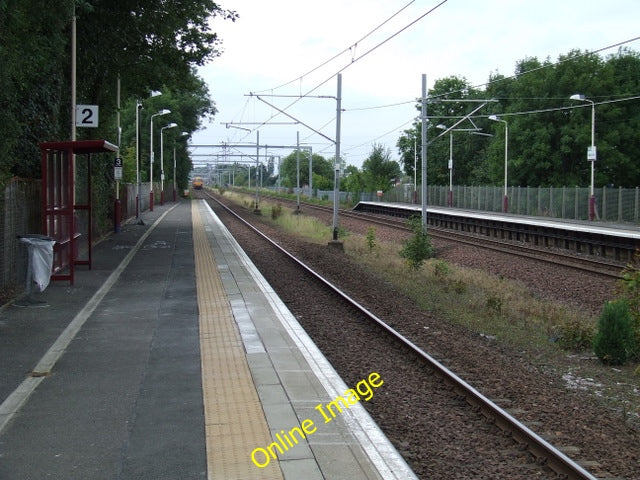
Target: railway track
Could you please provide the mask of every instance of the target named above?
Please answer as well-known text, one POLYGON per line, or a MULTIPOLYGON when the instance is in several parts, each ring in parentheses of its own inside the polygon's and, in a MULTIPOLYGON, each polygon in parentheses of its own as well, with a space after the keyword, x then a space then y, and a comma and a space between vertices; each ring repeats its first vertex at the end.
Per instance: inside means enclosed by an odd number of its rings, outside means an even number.
MULTIPOLYGON (((624 265, 620 262, 606 259, 601 259, 595 256, 576 256, 567 251, 538 248, 519 242, 510 241, 502 239, 495 239, 484 235, 453 231, 439 227, 430 226, 428 230, 430 237, 478 247, 516 256, 567 267, 612 278, 619 278, 624 265)), ((378 215, 351 211, 352 210, 340 210, 340 216, 363 220, 371 224, 394 229, 403 232, 410 232, 404 219, 389 218, 378 215)), ((315 204, 301 202, 305 210, 311 210, 324 215, 333 215, 332 208, 315 204)), ((277 201, 291 205, 296 203, 276 197, 272 197, 277 201)))
POLYGON ((493 478, 553 478, 550 471, 569 479, 593 479, 597 478, 480 392, 394 328, 386 321, 373 313, 246 221, 216 200, 214 207, 225 223, 236 224, 231 230, 251 231, 253 236, 259 235, 261 243, 267 242, 269 247, 256 247, 260 258, 279 256, 275 263, 293 265, 312 281, 295 280, 301 275, 279 272, 274 276, 289 278, 288 288, 293 289, 293 284, 315 284, 314 292, 305 291, 314 301, 301 308, 297 316, 328 357, 333 365, 347 365, 341 373, 347 382, 363 375, 363 367, 379 372, 388 386, 384 397, 366 406, 384 429, 390 418, 404 417, 405 421, 393 426, 390 437, 417 473, 425 478, 438 478, 433 469, 448 468, 455 462, 462 471, 447 471, 447 478, 471 478, 475 475, 493 478), (323 312, 322 321, 303 321, 311 309, 325 309, 328 304, 339 305, 334 312, 323 312))

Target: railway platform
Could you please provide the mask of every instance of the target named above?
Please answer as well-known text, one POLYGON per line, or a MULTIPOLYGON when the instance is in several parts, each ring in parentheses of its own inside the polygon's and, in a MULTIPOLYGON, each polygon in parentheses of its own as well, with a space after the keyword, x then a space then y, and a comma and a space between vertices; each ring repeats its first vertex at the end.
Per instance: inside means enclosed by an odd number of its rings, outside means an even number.
MULTIPOLYGON (((183 200, 158 207, 142 215, 144 225, 127 224, 94 247, 92 270, 77 268, 74 285, 55 281, 37 297, 43 304, 21 308, 10 303, 0 308, 0 478, 13 479, 279 479, 410 479, 416 477, 355 396, 366 391, 344 383, 207 205, 200 201, 183 200), (351 402, 335 401, 349 390, 351 402)), ((383 379, 375 378, 375 372, 362 372, 371 386, 384 389, 383 379)))

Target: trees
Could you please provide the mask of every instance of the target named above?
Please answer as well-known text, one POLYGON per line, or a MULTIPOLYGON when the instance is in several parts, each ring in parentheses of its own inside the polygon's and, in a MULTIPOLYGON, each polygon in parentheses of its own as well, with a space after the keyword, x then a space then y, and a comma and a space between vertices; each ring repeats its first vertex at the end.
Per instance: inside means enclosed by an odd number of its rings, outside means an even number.
MULTIPOLYGON (((429 176, 428 184, 448 184, 449 142, 444 137, 434 140, 443 132, 436 127, 440 124, 451 125, 458 119, 473 110, 473 104, 462 102, 438 102, 451 99, 472 100, 485 98, 484 94, 471 86, 465 78, 454 76, 436 80, 429 94, 427 136, 429 142, 427 159, 429 176)), ((455 182, 459 184, 470 183, 472 178, 482 178, 478 173, 483 171, 484 149, 487 143, 485 138, 454 132, 455 138, 453 156, 456 160, 455 165, 455 182)), ((410 130, 406 130, 397 143, 405 173, 410 176, 414 177, 414 162, 419 173, 422 167, 421 154, 421 123, 416 121, 410 130)), ((467 121, 458 128, 473 128, 473 124, 467 121)), ((417 104, 417 109, 421 112, 421 105, 417 104)))
MULTIPOLYGON (((429 94, 427 134, 429 139, 428 164, 429 184, 446 184, 448 144, 440 139, 433 141, 440 133, 435 127, 439 122, 449 126, 472 109, 464 103, 437 103, 437 98, 460 99, 497 99, 474 117, 475 124, 495 136, 490 139, 454 132, 453 152, 454 162, 454 183, 474 185, 502 185, 504 173, 504 127, 485 118, 490 114, 499 115, 509 123, 509 185, 530 186, 545 186, 588 185, 590 181, 590 165, 586 158, 586 149, 590 142, 590 105, 569 100, 571 94, 580 93, 597 103, 595 141, 598 151, 595 186, 610 185, 633 187, 640 183, 640 165, 636 160, 640 139, 635 133, 640 125, 637 95, 640 90, 640 56, 627 48, 605 58, 577 50, 561 55, 556 62, 529 57, 517 62, 514 76, 506 77, 497 73, 491 74, 485 91, 474 89, 463 78, 453 77, 437 80, 429 94)), ((415 123, 411 129, 404 132, 397 143, 405 173, 413 176, 414 148, 420 153, 420 123, 415 123)))
MULTIPOLYGON (((333 167, 331 163, 319 154, 312 154, 313 186, 318 189, 329 189, 333 188, 333 167)), ((283 159, 280 169, 281 185, 285 187, 292 188, 296 187, 297 183, 297 152, 295 151, 283 159)), ((300 151, 300 186, 309 185, 309 153, 306 151, 300 151)))
MULTIPOLYGON (((38 143, 45 140, 63 140, 70 137, 70 63, 71 19, 75 11, 78 37, 77 58, 77 102, 100 105, 100 127, 90 132, 78 130, 78 138, 88 135, 103 137, 117 144, 115 115, 117 78, 121 78, 121 94, 123 109, 135 111, 136 99, 147 97, 150 90, 163 90, 166 99, 169 91, 176 105, 176 121, 182 130, 191 132, 198 129, 201 119, 216 112, 204 83, 196 76, 195 67, 219 56, 219 39, 211 27, 213 18, 236 20, 235 12, 225 10, 211 0, 168 2, 161 0, 136 1, 61 0, 57 2, 6 0, 0 2, 0 120, 3 125, 4 138, 0 148, 0 180, 12 175, 39 177, 38 143)), ((134 138, 136 125, 129 118, 123 122, 123 140, 134 138)), ((123 143, 123 148, 132 145, 123 143)))
POLYGON ((375 144, 371 153, 367 159, 363 162, 362 171, 362 177, 365 189, 369 191, 388 191, 395 182, 401 175, 401 170, 399 164, 395 161, 391 160, 391 155, 390 151, 380 144, 375 144))
POLYGON ((3 139, 0 143, 0 185, 7 177, 14 176, 26 177, 39 176, 39 154, 36 142, 60 138, 69 123, 59 114, 68 103, 69 96, 63 73, 68 70, 67 52, 69 20, 71 16, 72 0, 63 0, 59 2, 8 0, 0 2, 0 113, 0 123, 3 127, 3 139))

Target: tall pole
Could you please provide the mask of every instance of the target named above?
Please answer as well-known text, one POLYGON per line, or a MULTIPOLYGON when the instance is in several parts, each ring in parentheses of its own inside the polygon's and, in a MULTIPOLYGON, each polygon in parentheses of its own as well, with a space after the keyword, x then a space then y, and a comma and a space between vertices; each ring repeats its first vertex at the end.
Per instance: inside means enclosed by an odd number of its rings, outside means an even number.
MULTIPOLYGON (((117 95, 116 93, 117 107, 116 121, 117 127, 117 152, 116 156, 120 158, 121 132, 120 118, 121 94, 121 81, 119 73, 117 79, 117 95)), ((121 203, 120 200, 120 180, 116 178, 116 197, 114 205, 114 230, 116 234, 120 232, 121 203)))
POLYGON ((422 173, 421 177, 422 215, 422 231, 425 235, 427 231, 427 122, 427 78, 426 74, 422 74, 422 110, 421 114, 422 122, 421 138, 422 142, 421 149, 422 173))
POLYGON ((310 192, 309 197, 312 198, 313 196, 313 166, 312 151, 312 147, 309 147, 308 151, 309 153, 309 190, 310 192))
POLYGON ((301 212, 300 211, 300 150, 299 135, 299 131, 297 131, 296 152, 296 176, 297 198, 297 213, 301 212))
POLYGON ((495 115, 491 115, 487 118, 490 120, 503 123, 505 126, 505 133, 504 168, 504 185, 503 208, 503 212, 506 213, 508 212, 508 122, 502 119, 495 115))
POLYGON ((164 157, 163 136, 163 132, 166 127, 161 127, 160 137, 161 143, 161 163, 160 167, 161 175, 160 177, 161 181, 161 193, 160 204, 164 206, 164 157))
POLYGON ((414 183, 413 200, 413 204, 417 203, 417 138, 414 137, 414 183))
POLYGON ((149 186, 150 190, 149 197, 149 210, 152 211, 154 210, 154 206, 153 177, 154 151, 153 146, 153 118, 157 115, 153 114, 155 115, 151 115, 150 126, 150 167, 149 186))
POLYGON ((333 241, 338 241, 338 216, 339 194, 339 183, 340 161, 340 143, 341 121, 341 101, 342 79, 342 74, 338 72, 337 79, 337 95, 336 99, 337 103, 336 120, 335 160, 334 171, 334 194, 333 217, 333 241))
POLYGON ((140 217, 140 134, 139 130, 140 116, 140 111, 142 108, 142 104, 139 100, 136 106, 136 223, 139 224, 143 223, 140 217))
POLYGON ((76 68, 76 38, 77 34, 76 25, 75 2, 74 2, 71 27, 71 141, 76 141, 76 68))
POLYGON ((594 190, 595 186, 595 163, 597 156, 595 142, 595 102, 587 98, 582 94, 575 94, 570 96, 570 99, 580 101, 591 103, 591 144, 587 151, 587 160, 591 162, 590 175, 591 173, 589 204, 589 220, 593 221, 596 215, 595 206, 595 194, 594 190))
POLYGON ((453 131, 450 131, 450 154, 448 166, 449 172, 449 186, 448 203, 449 207, 453 207, 453 184, 452 180, 453 162, 453 131))
POLYGON ((503 212, 506 213, 508 212, 508 152, 508 123, 504 120, 505 128, 505 147, 504 170, 504 187, 503 208, 503 212))
POLYGON ((588 159, 591 163, 591 176, 590 187, 589 210, 589 218, 592 222, 595 218, 595 194, 594 190, 595 174, 596 149, 595 144, 595 102, 588 100, 591 104, 591 148, 589 153, 588 151, 588 159))
MULTIPOLYGON (((255 186, 256 190, 255 203, 254 213, 260 214, 259 201, 259 189, 258 191, 259 186, 258 182, 259 178, 258 179, 259 157, 259 131, 256 131, 256 173, 255 186)), ((250 177, 250 165, 249 167, 249 179, 250 177)))

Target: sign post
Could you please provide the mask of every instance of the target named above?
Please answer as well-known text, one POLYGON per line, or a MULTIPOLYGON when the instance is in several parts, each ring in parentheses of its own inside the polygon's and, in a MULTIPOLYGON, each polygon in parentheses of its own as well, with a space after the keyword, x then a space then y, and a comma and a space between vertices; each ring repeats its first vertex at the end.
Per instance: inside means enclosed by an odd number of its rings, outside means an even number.
POLYGON ((114 178, 116 181, 116 196, 114 208, 114 232, 119 234, 121 226, 121 203, 119 195, 119 183, 123 176, 123 161, 121 157, 116 157, 114 161, 114 178))

